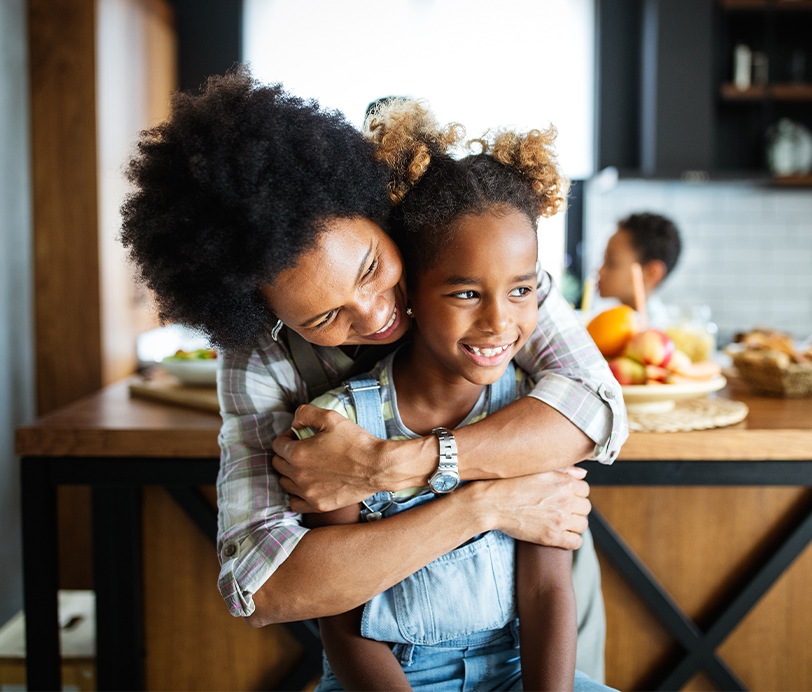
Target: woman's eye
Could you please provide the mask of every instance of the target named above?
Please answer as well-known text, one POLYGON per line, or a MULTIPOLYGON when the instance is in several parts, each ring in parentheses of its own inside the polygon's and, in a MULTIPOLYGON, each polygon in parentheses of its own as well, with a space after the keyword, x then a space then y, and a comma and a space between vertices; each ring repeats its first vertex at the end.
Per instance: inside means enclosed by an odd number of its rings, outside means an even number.
POLYGON ((364 275, 364 279, 370 276, 374 273, 378 266, 378 260, 376 257, 371 263, 364 275))
POLYGON ((467 300, 473 299, 477 297, 476 291, 468 290, 466 291, 461 291, 450 294, 452 297, 467 300))
POLYGON ((335 316, 337 314, 337 310, 334 309, 327 313, 323 319, 318 323, 314 325, 314 329, 320 329, 327 325, 335 316))

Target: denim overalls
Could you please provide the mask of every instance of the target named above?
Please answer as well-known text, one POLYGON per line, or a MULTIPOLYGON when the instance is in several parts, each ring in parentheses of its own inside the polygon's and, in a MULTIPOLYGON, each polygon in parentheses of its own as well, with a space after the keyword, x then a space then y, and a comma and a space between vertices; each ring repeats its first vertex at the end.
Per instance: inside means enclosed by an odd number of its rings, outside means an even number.
MULTIPOLYGON (((393 644, 393 651, 400 661, 413 688, 458 689, 510 689, 520 682, 520 672, 514 578, 515 554, 514 540, 499 531, 490 531, 475 537, 460 547, 446 554, 369 601, 363 611, 361 633, 364 637, 393 644)), ((384 440, 386 435, 378 382, 366 374, 352 378, 347 385, 355 405, 358 424, 384 440)), ((366 500, 362 515, 376 513, 388 517, 432 500, 436 497, 429 490, 403 501, 394 501, 390 492, 379 493, 366 500)), ((488 415, 516 399, 515 369, 511 364, 498 382, 489 386, 488 415)), ((342 689, 330 670, 325 656, 324 675, 317 691, 342 689)))

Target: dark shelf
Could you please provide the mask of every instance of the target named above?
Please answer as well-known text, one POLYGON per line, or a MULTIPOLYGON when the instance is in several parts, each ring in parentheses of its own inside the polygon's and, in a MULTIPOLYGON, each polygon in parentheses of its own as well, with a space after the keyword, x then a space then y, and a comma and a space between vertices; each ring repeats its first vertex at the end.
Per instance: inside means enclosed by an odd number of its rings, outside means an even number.
POLYGON ((799 84, 776 84, 764 86, 751 86, 745 89, 740 88, 731 83, 724 83, 721 88, 721 96, 726 101, 759 101, 769 99, 777 101, 798 102, 812 102, 812 84, 807 83, 799 84))
POLYGON ((722 8, 729 11, 745 11, 750 10, 763 11, 767 10, 788 11, 808 11, 812 10, 812 0, 719 0, 719 3, 722 8))

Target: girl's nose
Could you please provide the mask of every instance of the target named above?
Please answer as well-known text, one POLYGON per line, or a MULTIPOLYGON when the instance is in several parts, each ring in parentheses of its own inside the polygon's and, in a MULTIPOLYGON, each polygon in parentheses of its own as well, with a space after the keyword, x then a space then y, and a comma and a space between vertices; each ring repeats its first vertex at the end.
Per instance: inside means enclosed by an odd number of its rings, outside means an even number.
POLYGON ((511 321, 510 307, 503 301, 498 299, 494 299, 486 302, 483 307, 480 323, 482 329, 490 333, 499 334, 506 330, 511 321))

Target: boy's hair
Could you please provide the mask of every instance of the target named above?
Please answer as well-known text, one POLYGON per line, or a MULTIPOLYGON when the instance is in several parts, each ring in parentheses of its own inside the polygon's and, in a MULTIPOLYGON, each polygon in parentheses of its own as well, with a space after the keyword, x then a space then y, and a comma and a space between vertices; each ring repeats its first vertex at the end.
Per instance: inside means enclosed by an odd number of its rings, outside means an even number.
POLYGON ((432 114, 420 101, 397 99, 383 103, 366 120, 366 135, 375 143, 378 158, 389 167, 389 196, 395 207, 392 219, 393 232, 403 252, 410 278, 431 267, 453 237, 456 223, 463 216, 488 212, 505 213, 515 210, 525 214, 536 230, 538 216, 551 216, 565 208, 568 183, 559 170, 552 147, 556 134, 553 127, 545 131, 533 130, 525 134, 508 131, 499 131, 468 142, 468 151, 480 150, 456 160, 451 154, 465 137, 465 130, 458 123, 440 127, 432 114))
POLYGON ((317 102, 303 100, 287 93, 280 84, 262 86, 240 65, 223 76, 211 77, 199 94, 175 94, 168 121, 142 133, 136 154, 128 164, 127 175, 134 188, 122 205, 123 226, 120 238, 138 272, 138 277, 154 291, 162 320, 182 323, 205 332, 216 346, 249 346, 273 319, 260 293, 260 286, 273 282, 280 272, 295 265, 300 255, 314 246, 326 220, 333 218, 367 217, 383 225, 388 213, 385 168, 375 160, 372 146, 339 112, 320 108, 317 102))
POLYGON ((672 271, 678 260, 681 250, 681 239, 676 225, 668 218, 657 214, 649 213, 636 213, 628 216, 618 222, 618 229, 626 231, 630 236, 632 245, 638 254, 641 264, 654 260, 659 260, 663 262, 666 268, 666 276, 672 271))

